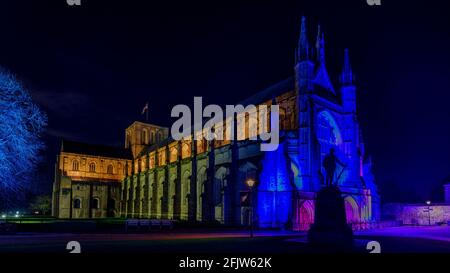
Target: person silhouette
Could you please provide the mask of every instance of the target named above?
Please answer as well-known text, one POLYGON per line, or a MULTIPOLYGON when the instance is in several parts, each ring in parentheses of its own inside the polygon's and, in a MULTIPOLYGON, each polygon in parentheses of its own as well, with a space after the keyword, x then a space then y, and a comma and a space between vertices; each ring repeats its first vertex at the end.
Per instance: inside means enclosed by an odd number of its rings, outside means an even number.
POLYGON ((335 154, 335 150, 334 148, 330 148, 329 154, 327 154, 324 158, 323 162, 323 166, 326 172, 326 186, 331 186, 333 181, 334 176, 337 164, 341 165, 343 167, 347 166, 339 160, 335 154))

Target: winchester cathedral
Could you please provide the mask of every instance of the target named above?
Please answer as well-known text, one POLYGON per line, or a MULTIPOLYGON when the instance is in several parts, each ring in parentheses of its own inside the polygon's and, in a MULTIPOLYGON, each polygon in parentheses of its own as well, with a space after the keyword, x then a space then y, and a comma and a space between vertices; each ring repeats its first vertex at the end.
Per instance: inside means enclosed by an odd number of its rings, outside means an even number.
MULTIPOLYGON (((53 216, 60 218, 95 218, 112 217, 162 219, 193 222, 216 223, 233 226, 247 225, 253 208, 253 221, 259 228, 286 228, 294 230, 307 230, 314 221, 315 200, 316 194, 325 183, 324 157, 334 148, 336 157, 344 164, 338 165, 332 181, 340 187, 345 201, 347 222, 357 229, 369 228, 379 220, 380 203, 369 158, 365 151, 361 132, 357 121, 356 88, 349 58, 349 52, 345 49, 341 74, 332 79, 326 69, 324 36, 319 29, 313 44, 308 37, 305 18, 302 18, 300 33, 293 76, 268 88, 240 103, 244 105, 279 105, 280 143, 277 150, 263 152, 260 148, 261 141, 251 137, 260 134, 260 128, 249 126, 248 113, 241 113, 234 119, 241 119, 244 130, 239 131, 236 140, 207 140, 201 137, 196 140, 192 135, 176 141, 169 136, 169 128, 136 121, 125 130, 124 148, 119 148, 87 144, 63 140, 60 153, 57 158, 53 191, 53 216), (249 179, 256 181, 251 197, 251 205, 243 200, 248 197, 249 189, 245 182, 249 179)), ((225 131, 229 129, 228 120, 223 120, 225 131)), ((192 132, 202 136, 202 132, 192 132)))

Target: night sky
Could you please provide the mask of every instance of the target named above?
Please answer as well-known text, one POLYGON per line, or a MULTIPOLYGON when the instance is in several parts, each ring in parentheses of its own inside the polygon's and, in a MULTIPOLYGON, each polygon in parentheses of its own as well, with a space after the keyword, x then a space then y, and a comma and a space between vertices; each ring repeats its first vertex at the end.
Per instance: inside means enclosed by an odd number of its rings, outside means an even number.
POLYGON ((372 156, 375 173, 384 201, 422 202, 430 198, 437 198, 443 182, 450 175, 450 8, 437 1, 383 1, 379 8, 367 5, 365 0, 351 1, 207 1, 120 1, 84 0, 81 7, 69 7, 64 0, 33 1, 19 0, 1 0, 0 8, 0 65, 15 73, 28 89, 35 100, 48 114, 49 124, 45 140, 48 145, 40 171, 41 182, 35 186, 44 192, 50 192, 53 178, 53 168, 61 137, 92 143, 123 145, 125 128, 135 120, 142 120, 140 113, 147 100, 150 106, 150 122, 167 126, 171 125, 170 111, 174 105, 182 103, 192 105, 193 96, 203 96, 204 103, 233 104, 275 83, 293 75, 294 53, 298 38, 301 16, 306 15, 311 43, 319 21, 325 34, 327 69, 336 86, 345 47, 349 48, 352 65, 357 78, 359 102, 359 116, 368 151, 372 156))

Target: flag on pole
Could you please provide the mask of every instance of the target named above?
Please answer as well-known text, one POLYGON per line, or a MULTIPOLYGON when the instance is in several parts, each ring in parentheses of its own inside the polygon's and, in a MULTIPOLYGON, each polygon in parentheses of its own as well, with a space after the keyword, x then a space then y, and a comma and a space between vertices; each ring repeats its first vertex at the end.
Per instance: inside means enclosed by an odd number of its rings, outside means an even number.
POLYGON ((149 109, 148 104, 148 102, 147 102, 144 107, 141 113, 142 115, 147 112, 148 112, 148 107, 149 109))
POLYGON ((149 109, 148 102, 147 102, 144 107, 141 113, 143 115, 145 112, 146 116, 146 122, 148 122, 148 111, 149 109))

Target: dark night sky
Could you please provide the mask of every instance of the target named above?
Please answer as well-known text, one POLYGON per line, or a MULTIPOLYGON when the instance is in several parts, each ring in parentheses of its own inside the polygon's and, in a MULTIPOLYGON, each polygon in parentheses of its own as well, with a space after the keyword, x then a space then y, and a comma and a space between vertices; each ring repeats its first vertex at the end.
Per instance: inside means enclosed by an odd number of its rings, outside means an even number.
POLYGON ((325 33, 327 65, 329 72, 336 83, 345 47, 349 47, 353 67, 357 77, 360 115, 367 149, 372 155, 375 171, 384 201, 421 201, 428 199, 450 173, 450 9, 437 1, 383 1, 380 7, 368 6, 365 0, 351 1, 211 1, 207 2, 191 1, 128 1, 84 0, 81 7, 68 7, 64 0, 33 1, 19 0, 1 0, 0 7, 0 65, 16 73, 49 116, 45 165, 41 169, 42 176, 41 189, 50 191, 53 176, 52 169, 61 137, 94 143, 122 145, 125 128, 135 120, 142 119, 140 112, 146 101, 150 101, 150 122, 167 126, 171 124, 170 113, 171 107, 179 103, 192 104, 194 94, 203 96, 206 103, 233 104, 293 74, 294 56, 301 16, 307 15, 311 40, 315 36, 317 23, 320 22, 325 33))

